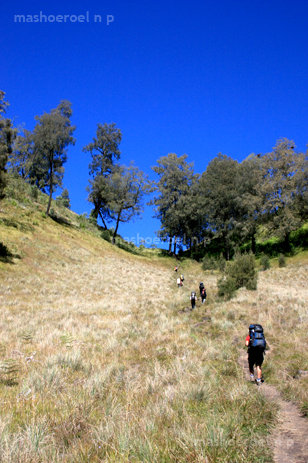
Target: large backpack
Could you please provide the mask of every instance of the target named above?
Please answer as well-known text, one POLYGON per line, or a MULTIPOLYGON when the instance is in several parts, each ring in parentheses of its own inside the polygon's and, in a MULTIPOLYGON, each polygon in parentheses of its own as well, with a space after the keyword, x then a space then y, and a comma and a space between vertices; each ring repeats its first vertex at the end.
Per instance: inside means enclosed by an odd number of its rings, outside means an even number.
POLYGON ((204 283, 202 282, 200 282, 199 286, 200 292, 203 288, 204 290, 204 283))
POLYGON ((258 324, 251 324, 249 327, 250 343, 250 347, 257 348, 261 350, 265 350, 266 346, 266 342, 262 326, 258 324))

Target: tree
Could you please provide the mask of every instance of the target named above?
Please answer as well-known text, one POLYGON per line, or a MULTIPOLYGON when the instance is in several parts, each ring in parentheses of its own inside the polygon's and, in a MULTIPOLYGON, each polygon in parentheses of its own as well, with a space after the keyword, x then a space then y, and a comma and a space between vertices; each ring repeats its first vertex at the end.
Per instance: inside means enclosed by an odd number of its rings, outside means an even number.
POLYGON ((12 126, 12 122, 9 118, 5 118, 4 115, 6 111, 9 104, 8 102, 4 101, 5 96, 4 92, 0 90, 0 199, 4 197, 4 189, 6 185, 7 181, 6 176, 6 166, 8 159, 9 154, 12 152, 12 144, 14 139, 16 135, 16 130, 12 126))
POLYGON ((305 213, 302 209, 307 199, 308 173, 307 157, 304 153, 296 152, 294 142, 287 139, 282 139, 277 141, 273 151, 265 155, 262 160, 264 180, 261 186, 261 190, 264 197, 263 216, 269 230, 275 232, 279 237, 283 239, 286 250, 289 250, 289 236, 291 232, 301 226, 305 219, 307 219, 307 208, 305 213))
POLYGON ((34 162, 31 168, 38 174, 37 179, 49 192, 49 199, 46 212, 48 215, 50 209, 53 191, 57 186, 61 186, 64 173, 64 169, 63 165, 67 159, 67 146, 76 142, 72 135, 75 129, 71 124, 70 118, 72 114, 71 103, 63 99, 58 106, 49 113, 45 113, 41 116, 36 116, 37 123, 33 131, 34 157, 34 162))
POLYGON ((104 219, 110 222, 115 221, 115 226, 112 241, 114 245, 120 222, 121 224, 129 221, 135 216, 139 215, 143 209, 143 198, 149 187, 149 183, 143 172, 136 167, 132 165, 128 167, 117 165, 111 168, 109 176, 99 175, 96 176, 92 184, 92 191, 90 194, 90 199, 92 194, 100 200, 100 208, 99 212, 104 219))
POLYGON ((188 214, 190 213, 192 196, 189 195, 191 186, 197 181, 197 177, 193 171, 193 164, 186 163, 187 155, 178 156, 174 153, 171 153, 158 159, 156 166, 152 167, 153 171, 159 176, 159 180, 155 184, 154 190, 158 193, 151 202, 155 207, 156 216, 161 222, 161 228, 158 234, 162 239, 169 240, 169 252, 171 252, 172 242, 174 239, 174 253, 176 253, 177 240, 184 238, 189 229, 187 225, 188 223, 188 214))
POLYGON ((225 257, 229 260, 230 256, 230 252, 240 230, 240 216, 236 178, 238 173, 238 162, 227 156, 220 153, 216 157, 211 160, 206 170, 202 175, 200 181, 200 192, 202 196, 203 207, 207 231, 212 232, 216 238, 222 239, 225 257))
POLYGON ((118 129, 114 123, 109 124, 106 123, 97 125, 96 136, 93 141, 84 147, 82 151, 91 153, 92 159, 89 165, 89 170, 90 176, 95 180, 90 182, 90 193, 89 197, 94 206, 91 215, 97 220, 99 214, 101 218, 104 226, 107 229, 105 218, 102 194, 102 182, 101 177, 107 177, 112 174, 112 170, 116 161, 120 159, 120 154, 119 145, 122 139, 122 135, 120 129, 118 129))
POLYGON ((13 150, 9 157, 10 170, 15 174, 19 175, 25 180, 29 181, 29 183, 37 184, 39 187, 39 179, 44 177, 43 172, 39 177, 37 173, 34 176, 34 165, 35 161, 34 156, 34 143, 33 134, 31 131, 24 129, 23 131, 23 135, 21 134, 16 137, 13 147, 13 150))
POLYGON ((260 225, 263 198, 260 189, 263 179, 262 163, 260 156, 252 154, 245 159, 239 164, 236 180, 236 187, 238 194, 237 199, 238 203, 237 206, 239 213, 240 228, 241 242, 250 239, 251 241, 251 249, 254 254, 256 251, 256 241, 255 237, 259 223, 260 225))
POLYGON ((198 174, 194 174, 187 187, 189 187, 185 193, 180 196, 178 204, 178 214, 177 212, 179 226, 179 230, 178 234, 179 242, 189 249, 191 255, 193 250, 199 245, 203 238, 203 233, 205 218, 205 214, 202 205, 202 199, 200 195, 199 184, 200 179, 198 174))
POLYGON ((66 188, 62 191, 61 195, 56 198, 57 201, 63 206, 69 209, 70 209, 71 205, 70 202, 69 193, 67 189, 66 188))

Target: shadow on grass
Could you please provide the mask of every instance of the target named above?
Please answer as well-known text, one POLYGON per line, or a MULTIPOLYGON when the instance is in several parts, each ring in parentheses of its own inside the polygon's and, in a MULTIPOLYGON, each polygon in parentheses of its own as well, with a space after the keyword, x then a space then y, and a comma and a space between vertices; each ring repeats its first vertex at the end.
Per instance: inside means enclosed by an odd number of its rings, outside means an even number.
POLYGON ((74 226, 70 223, 70 221, 64 217, 58 215, 52 212, 50 212, 49 215, 50 218, 59 224, 62 225, 70 227, 74 226))
POLYGON ((10 227, 15 228, 23 232, 33 231, 34 229, 33 225, 31 224, 22 222, 22 221, 10 218, 1 218, 1 223, 3 223, 6 227, 10 227))
POLYGON ((21 258, 20 255, 11 253, 7 246, 0 242, 0 262, 14 264, 14 263, 13 259, 16 258, 20 259, 21 258))
POLYGON ((11 387, 17 386, 19 383, 14 379, 0 379, 0 385, 11 387))

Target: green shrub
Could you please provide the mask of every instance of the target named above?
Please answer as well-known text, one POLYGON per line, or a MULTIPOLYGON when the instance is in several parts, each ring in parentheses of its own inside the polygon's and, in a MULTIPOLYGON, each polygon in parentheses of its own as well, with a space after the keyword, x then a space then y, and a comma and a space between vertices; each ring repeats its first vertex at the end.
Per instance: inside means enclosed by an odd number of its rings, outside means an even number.
POLYGON ((112 237, 110 231, 108 230, 102 230, 101 235, 101 237, 105 240, 109 242, 111 242, 112 237))
POLYGON ((270 260, 268 256, 264 254, 263 254, 260 259, 260 264, 263 271, 268 270, 270 267, 270 260))
POLYGON ((227 276, 233 279, 235 283, 236 289, 241 287, 245 287, 248 289, 256 289, 257 283, 257 276, 255 266, 255 257, 251 254, 245 254, 241 255, 237 255, 233 261, 228 264, 226 271, 227 276))
POLYGON ((218 269, 220 272, 224 272, 226 264, 226 261, 222 255, 220 255, 217 259, 213 256, 208 256, 208 255, 203 258, 202 262, 202 266, 203 270, 214 270, 218 269))
POLYGON ((79 228, 83 229, 87 228, 88 221, 87 216, 87 214, 85 213, 81 214, 77 217, 77 219, 79 224, 79 228))
POLYGON ((284 254, 279 254, 278 260, 278 264, 280 268, 283 267, 287 266, 286 265, 286 260, 284 254))
POLYGON ((36 185, 32 185, 31 188, 31 195, 32 199, 37 200, 38 198, 39 190, 37 186, 36 185))
POLYGON ((139 252, 138 248, 132 243, 127 242, 123 240, 117 239, 116 242, 117 247, 126 251, 133 254, 138 254, 139 252))
POLYGON ((217 266, 219 270, 219 271, 223 273, 225 271, 226 265, 226 261, 222 254, 221 254, 217 261, 217 266))
POLYGON ((62 206, 66 208, 70 209, 71 206, 70 203, 69 193, 67 189, 66 188, 62 191, 61 195, 56 198, 57 203, 62 206))
POLYGON ((215 258, 211 256, 205 256, 202 261, 202 269, 205 270, 212 270, 217 269, 217 262, 215 258))
POLYGON ((218 296, 228 300, 232 298, 236 290, 237 289, 235 280, 231 277, 227 276, 223 276, 225 277, 220 278, 217 283, 218 291, 218 296))

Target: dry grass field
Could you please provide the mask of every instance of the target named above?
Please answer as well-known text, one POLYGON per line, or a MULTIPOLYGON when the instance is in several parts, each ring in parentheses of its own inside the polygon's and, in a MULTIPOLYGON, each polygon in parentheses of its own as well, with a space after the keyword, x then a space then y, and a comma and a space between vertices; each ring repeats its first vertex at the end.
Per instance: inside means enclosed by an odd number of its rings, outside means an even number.
POLYGON ((43 219, 40 210, 34 211, 6 200, 1 206, 0 240, 16 255, 7 262, 0 262, 0 393, 1 405, 0 428, 0 463, 142 462, 157 463, 272 462, 268 434, 275 424, 276 405, 267 402, 254 385, 247 384, 237 360, 245 338, 247 326, 251 321, 262 322, 271 347, 266 363, 266 376, 305 408, 305 389, 307 378, 293 379, 292 375, 297 369, 307 370, 307 314, 305 306, 307 299, 307 267, 295 262, 284 269, 275 269, 260 273, 258 291, 241 290, 230 302, 216 301, 216 273, 203 273, 199 264, 183 261, 180 270, 185 276, 184 287, 179 289, 175 285, 174 262, 168 258, 134 256, 114 247, 87 230, 59 224, 48 218, 43 219), (195 312, 188 311, 190 290, 196 289, 202 279, 206 284, 209 296, 205 307, 198 303, 195 312))

